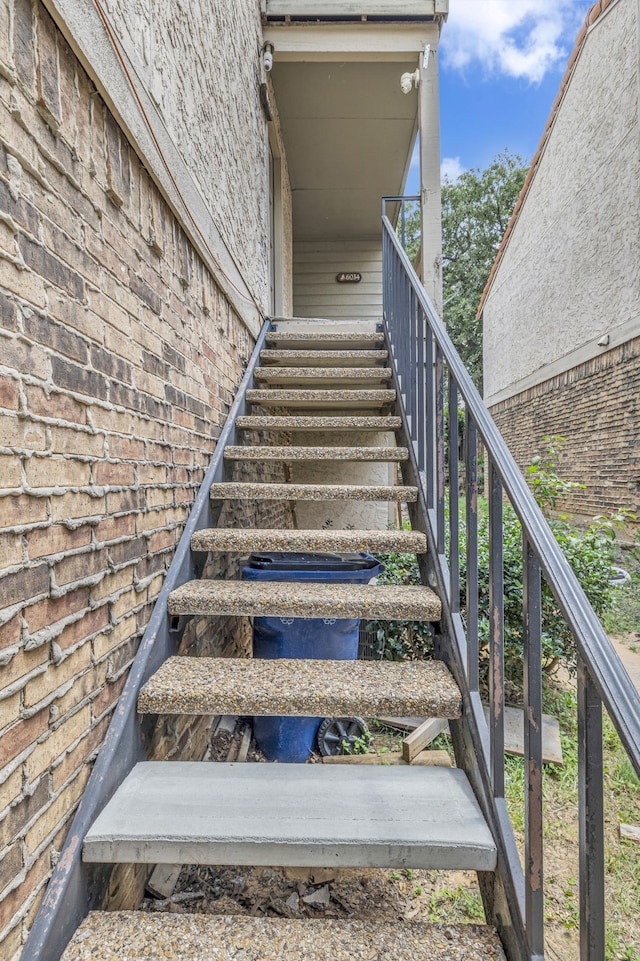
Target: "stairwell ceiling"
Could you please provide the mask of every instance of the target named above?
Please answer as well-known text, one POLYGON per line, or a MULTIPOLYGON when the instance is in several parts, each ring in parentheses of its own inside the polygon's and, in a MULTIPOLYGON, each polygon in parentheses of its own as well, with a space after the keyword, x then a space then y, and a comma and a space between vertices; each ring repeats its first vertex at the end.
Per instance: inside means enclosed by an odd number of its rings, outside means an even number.
POLYGON ((378 238, 380 233, 380 202, 382 196, 401 193, 408 170, 417 128, 418 98, 415 90, 406 96, 401 92, 400 79, 403 72, 416 70, 417 58, 391 62, 277 62, 277 53, 272 76, 293 191, 294 236, 296 240, 321 240, 378 238))

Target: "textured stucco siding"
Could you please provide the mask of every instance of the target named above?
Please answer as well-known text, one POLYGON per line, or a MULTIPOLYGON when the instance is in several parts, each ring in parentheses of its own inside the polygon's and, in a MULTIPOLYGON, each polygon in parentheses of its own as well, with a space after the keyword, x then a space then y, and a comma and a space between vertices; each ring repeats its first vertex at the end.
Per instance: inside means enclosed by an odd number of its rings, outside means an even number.
POLYGON ((134 65, 138 76, 156 103, 171 136, 199 186, 221 234, 258 301, 268 310, 269 296, 269 232, 268 143, 265 120, 259 100, 261 30, 259 0, 218 0, 214 3, 203 0, 192 0, 188 3, 158 3, 153 0, 106 0, 105 5, 115 34, 134 65))
POLYGON ((593 27, 583 47, 528 194, 494 280, 484 308, 484 362, 485 394, 490 405, 602 352, 596 342, 608 332, 613 347, 640 332, 640 145, 638 123, 638 45, 636 0, 618 0, 593 27))

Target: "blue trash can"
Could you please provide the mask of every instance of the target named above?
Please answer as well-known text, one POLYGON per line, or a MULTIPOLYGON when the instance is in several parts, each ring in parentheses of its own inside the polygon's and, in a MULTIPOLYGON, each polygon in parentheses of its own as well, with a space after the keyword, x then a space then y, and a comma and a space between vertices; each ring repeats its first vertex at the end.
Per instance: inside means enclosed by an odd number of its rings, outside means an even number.
MULTIPOLYGON (((357 659, 360 619, 282 618, 272 617, 255 617, 253 632, 253 656, 259 659, 298 658, 342 660, 357 659)), ((261 553, 252 555, 242 571, 242 578, 249 580, 348 583, 367 583, 380 574, 385 567, 370 554, 261 553)), ((254 717, 254 734, 257 745, 267 759, 285 762, 304 763, 314 749, 317 732, 323 718, 313 717, 254 717)))

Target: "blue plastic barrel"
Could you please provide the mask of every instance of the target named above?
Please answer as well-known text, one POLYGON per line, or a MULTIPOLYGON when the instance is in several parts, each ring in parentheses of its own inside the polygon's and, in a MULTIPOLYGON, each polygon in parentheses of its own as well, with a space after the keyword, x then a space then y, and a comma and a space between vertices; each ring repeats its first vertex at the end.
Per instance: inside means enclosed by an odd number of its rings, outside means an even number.
MULTIPOLYGON (((297 658, 343 660, 356 659, 358 652, 359 619, 339 619, 272 617, 255 617, 253 632, 253 657, 266 659, 297 658)), ((252 555, 242 571, 242 578, 250 580, 346 583, 367 583, 381 573, 384 568, 372 555, 364 553, 354 554, 262 553, 252 555)), ((254 734, 257 745, 266 758, 277 761, 299 763, 305 762, 315 747, 316 735, 323 718, 311 717, 254 717, 254 734)))

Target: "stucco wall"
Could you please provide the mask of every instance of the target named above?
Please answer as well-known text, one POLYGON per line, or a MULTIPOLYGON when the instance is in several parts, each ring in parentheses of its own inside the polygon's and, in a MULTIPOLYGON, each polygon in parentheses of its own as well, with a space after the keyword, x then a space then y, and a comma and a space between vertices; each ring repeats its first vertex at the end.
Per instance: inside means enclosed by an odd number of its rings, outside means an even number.
POLYGON ((268 310, 269 288, 268 261, 269 227, 268 178, 268 142, 265 120, 259 100, 260 69, 258 52, 262 42, 259 0, 215 0, 192 0, 184 4, 158 3, 153 0, 105 0, 104 4, 115 33, 135 67, 139 77, 157 105, 172 138, 197 181, 218 228, 257 299, 268 310))
POLYGON ((611 349, 640 333, 640 145, 638 123, 638 9, 636 0, 618 0, 592 27, 581 52, 532 184, 496 275, 484 309, 484 364, 485 396, 491 405, 603 353, 597 341, 609 333, 611 349))

